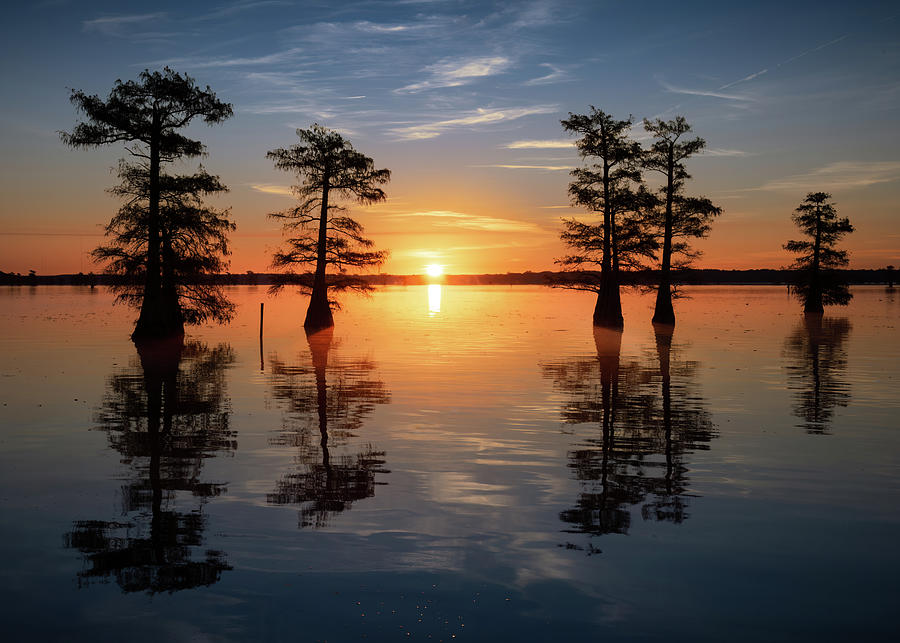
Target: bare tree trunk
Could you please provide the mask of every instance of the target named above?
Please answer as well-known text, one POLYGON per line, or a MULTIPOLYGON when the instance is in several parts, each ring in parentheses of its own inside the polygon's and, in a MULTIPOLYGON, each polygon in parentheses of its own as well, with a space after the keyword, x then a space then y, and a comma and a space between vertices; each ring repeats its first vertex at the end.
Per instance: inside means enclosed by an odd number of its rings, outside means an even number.
POLYGON ((675 321, 671 290, 671 269, 673 221, 674 160, 670 149, 667 179, 666 206, 664 228, 663 248, 660 271, 660 279, 658 287, 654 313, 652 323, 674 325, 675 321))
POLYGON ((164 320, 162 313, 160 270, 159 182, 160 160, 159 138, 157 134, 159 125, 159 115, 154 113, 152 126, 154 134, 151 138, 150 146, 149 185, 147 257, 144 290, 140 313, 131 338, 136 341, 143 339, 166 335, 164 320))
POLYGON ((160 115, 154 111, 150 147, 147 246, 147 262, 143 298, 139 317, 131 337, 135 341, 152 338, 161 338, 185 333, 176 300, 174 309, 163 290, 161 275, 160 175, 160 148, 159 133, 161 129, 160 115))
POLYGON ((813 315, 824 314, 824 309, 822 299, 821 279, 820 270, 821 236, 821 213, 819 207, 817 207, 816 229, 813 252, 813 261, 811 271, 809 287, 804 305, 804 313, 813 315))
POLYGON ((605 328, 616 329, 621 329, 624 325, 619 287, 617 276, 610 270, 601 271, 601 281, 593 316, 593 325, 605 328))
POLYGON ((329 189, 327 173, 323 180, 323 187, 317 246, 317 260, 313 286, 309 305, 303 327, 308 331, 313 331, 334 326, 333 316, 328 302, 326 272, 327 258, 326 254, 327 250, 328 203, 329 189))
POLYGON ((608 162, 604 153, 603 185, 604 195, 604 223, 603 252, 601 267, 601 281, 593 316, 593 325, 606 328, 621 329, 624 325, 617 272, 613 268, 612 254, 613 250, 612 240, 613 220, 613 215, 609 200, 610 196, 609 191, 610 183, 608 162))

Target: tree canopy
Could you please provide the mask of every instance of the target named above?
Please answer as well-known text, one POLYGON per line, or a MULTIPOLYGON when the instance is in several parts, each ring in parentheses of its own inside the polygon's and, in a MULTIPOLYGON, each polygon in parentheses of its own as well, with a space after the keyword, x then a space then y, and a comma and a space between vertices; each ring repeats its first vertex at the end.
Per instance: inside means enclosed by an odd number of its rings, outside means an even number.
POLYGON ((189 138, 177 131, 199 117, 208 125, 217 124, 234 115, 232 106, 219 100, 209 86, 200 89, 192 78, 165 67, 162 72, 145 70, 139 74, 139 80, 116 81, 107 99, 78 90, 71 90, 70 101, 86 116, 86 121, 76 124, 71 133, 61 132, 61 138, 65 143, 74 147, 96 147, 117 142, 133 143, 138 142, 147 146, 146 151, 139 151, 135 148, 126 148, 132 154, 150 159, 156 147, 162 162, 170 161, 183 157, 195 157, 203 154, 204 146, 200 141, 189 138))
POLYGON ((301 143, 268 152, 267 157, 273 160, 276 168, 295 173, 302 179, 293 189, 300 202, 296 207, 269 215, 282 221, 285 231, 294 235, 287 239, 284 247, 273 255, 273 267, 287 269, 286 283, 296 284, 312 296, 304 325, 308 330, 333 326, 332 306, 337 302, 329 299, 328 291, 354 290, 363 293, 372 287, 366 282, 346 273, 347 268, 369 268, 384 264, 387 252, 374 249, 374 242, 364 236, 364 228, 358 221, 346 215, 346 207, 339 204, 338 199, 350 199, 364 205, 386 200, 386 195, 380 186, 390 181, 390 169, 375 169, 373 160, 355 149, 340 133, 315 124, 309 129, 296 129, 301 143), (295 266, 314 266, 314 273, 295 274, 295 266), (327 266, 334 266, 338 272, 328 275, 327 266))
POLYGON ((808 194, 792 215, 792 220, 809 239, 788 241, 783 247, 788 251, 799 255, 791 266, 797 273, 797 279, 790 289, 804 303, 804 313, 822 313, 824 305, 847 305, 852 297, 846 282, 834 269, 849 265, 848 251, 835 249, 836 243, 843 237, 854 230, 847 217, 839 218, 829 193, 816 192, 808 194))

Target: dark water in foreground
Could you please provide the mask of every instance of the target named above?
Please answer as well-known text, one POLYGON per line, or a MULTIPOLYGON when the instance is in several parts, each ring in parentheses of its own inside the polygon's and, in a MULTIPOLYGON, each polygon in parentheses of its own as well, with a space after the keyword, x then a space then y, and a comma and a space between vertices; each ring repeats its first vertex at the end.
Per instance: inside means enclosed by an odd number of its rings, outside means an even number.
POLYGON ((649 323, 651 298, 625 296, 626 331, 621 337, 592 333, 590 296, 531 287, 429 287, 385 289, 371 299, 349 300, 334 333, 308 341, 300 326, 305 302, 298 297, 267 298, 264 289, 236 288, 240 316, 230 327, 194 329, 176 365, 138 354, 128 339, 133 313, 111 305, 109 294, 73 288, 0 289, 0 622, 5 640, 453 640, 816 640, 887 640, 899 636, 895 612, 900 601, 900 293, 857 287, 850 308, 830 310, 820 324, 806 323, 782 287, 696 288, 680 306, 675 336, 657 335, 649 323), (265 342, 261 352, 257 326, 260 301, 266 301, 265 342))

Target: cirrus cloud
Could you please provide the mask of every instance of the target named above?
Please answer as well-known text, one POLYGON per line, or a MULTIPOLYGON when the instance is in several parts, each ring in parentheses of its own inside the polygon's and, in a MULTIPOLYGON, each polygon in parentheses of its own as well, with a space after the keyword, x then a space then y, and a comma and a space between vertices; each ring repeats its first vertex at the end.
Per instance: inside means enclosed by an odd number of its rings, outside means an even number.
POLYGON ((826 189, 830 191, 837 189, 847 189, 867 187, 872 185, 900 180, 900 161, 838 161, 804 173, 793 175, 780 179, 774 179, 755 189, 768 191, 783 190, 811 191, 826 189))
POLYGON ((429 79, 404 86, 394 90, 395 93, 414 93, 437 88, 460 86, 471 82, 475 79, 494 75, 502 72, 510 66, 511 62, 508 58, 500 56, 449 60, 443 61, 424 68, 432 74, 429 79))
POLYGON ((530 115, 554 113, 558 111, 558 107, 554 105, 488 109, 480 108, 463 116, 392 129, 392 133, 402 140, 423 140, 438 137, 446 130, 455 128, 468 127, 514 120, 530 115))

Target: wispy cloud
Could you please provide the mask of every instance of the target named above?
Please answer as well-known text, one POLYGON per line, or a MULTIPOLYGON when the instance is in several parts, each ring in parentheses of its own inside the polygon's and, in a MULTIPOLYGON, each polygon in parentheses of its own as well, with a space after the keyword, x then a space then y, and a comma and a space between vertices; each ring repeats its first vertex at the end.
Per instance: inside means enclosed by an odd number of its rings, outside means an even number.
MULTIPOLYGON (((714 201, 721 200, 744 200, 748 198, 746 194, 720 194, 712 196, 714 201)), ((732 212, 729 211, 729 219, 732 215, 732 212)))
POLYGON ((574 149, 574 141, 569 139, 554 139, 552 140, 524 140, 514 141, 503 146, 506 149, 574 149))
POLYGON ((757 78, 767 73, 769 69, 763 69, 759 71, 752 73, 741 78, 721 86, 718 89, 718 91, 722 91, 731 87, 757 78))
POLYGON ((553 171, 572 170, 575 166, 565 165, 536 165, 514 164, 488 164, 484 165, 477 165, 472 167, 484 167, 508 169, 542 170, 553 171))
POLYGON ((703 156, 718 157, 745 157, 749 155, 747 152, 737 149, 717 148, 707 148, 702 153, 703 156))
POLYGON ((549 74, 531 79, 525 82, 524 85, 531 86, 555 83, 571 80, 567 71, 550 63, 541 63, 540 66, 547 68, 551 71, 549 74))
POLYGON ((709 97, 727 100, 738 101, 752 101, 756 99, 742 94, 728 93, 718 90, 708 90, 694 89, 675 86, 663 81, 659 82, 667 92, 695 96, 709 97))
POLYGON ((546 105, 544 106, 520 107, 501 109, 488 109, 480 108, 464 116, 397 128, 393 128, 391 132, 402 140, 421 140, 434 138, 441 135, 446 130, 515 120, 530 115, 554 113, 559 109, 554 105, 546 105))
POLYGON ((542 27, 548 24, 556 21, 555 12, 558 8, 555 3, 547 0, 538 0, 533 2, 521 9, 516 9, 520 12, 511 25, 514 28, 525 28, 542 27))
POLYGON ((543 232, 541 228, 531 222, 483 216, 452 211, 434 210, 388 215, 393 218, 424 219, 433 219, 432 225, 443 227, 455 227, 495 232, 543 232))
MULTIPOLYGON (((152 66, 171 65, 188 65, 193 68, 214 68, 271 65, 290 61, 304 52, 303 48, 291 48, 281 51, 254 57, 228 57, 200 59, 196 58, 178 58, 154 61, 148 64, 152 66)), ((265 72, 258 75, 265 76, 265 72)))
POLYGON ((163 12, 157 12, 155 13, 135 14, 127 15, 107 16, 83 21, 82 25, 84 31, 91 32, 97 32, 106 35, 120 37, 124 36, 129 27, 137 25, 142 25, 148 22, 162 18, 167 15, 163 12))
POLYGON ((511 62, 508 58, 500 56, 463 59, 446 60, 424 68, 432 75, 429 79, 404 86, 394 90, 397 93, 412 93, 439 88, 460 86, 471 82, 475 79, 498 74, 502 72, 510 66, 511 62))
POLYGON ((328 49, 345 49, 359 45, 360 39, 367 36, 376 38, 379 42, 390 43, 400 40, 407 41, 414 41, 442 36, 458 18, 445 15, 427 15, 408 22, 381 23, 364 20, 337 22, 327 21, 294 25, 284 30, 284 35, 293 39, 316 43, 328 49))
POLYGON ((395 34, 412 31, 418 28, 423 28, 419 25, 413 24, 389 24, 375 23, 367 21, 360 21, 353 24, 355 28, 364 32, 378 34, 395 34))
POLYGON ((289 102, 271 103, 263 103, 247 106, 240 110, 244 112, 259 115, 288 114, 317 114, 321 119, 326 117, 322 115, 328 113, 319 109, 313 104, 307 101, 289 102))
POLYGON ((294 195, 291 187, 287 186, 272 184, 251 184, 250 188, 261 193, 293 197, 294 195))
POLYGON ((900 161, 842 161, 829 164, 806 173, 794 175, 770 181, 755 189, 771 191, 780 190, 791 190, 802 191, 848 189, 865 187, 876 184, 900 180, 900 161))
POLYGON ((279 6, 286 6, 292 4, 284 0, 248 0, 235 2, 221 6, 201 16, 200 19, 205 20, 210 20, 228 17, 242 12, 266 7, 279 6))
POLYGON ((529 241, 519 240, 500 243, 451 246, 436 248, 422 248, 399 251, 391 254, 395 257, 407 256, 434 259, 446 259, 452 257, 457 253, 468 252, 478 252, 486 250, 492 250, 510 248, 522 248, 533 247, 540 244, 541 240, 535 241, 529 241))

